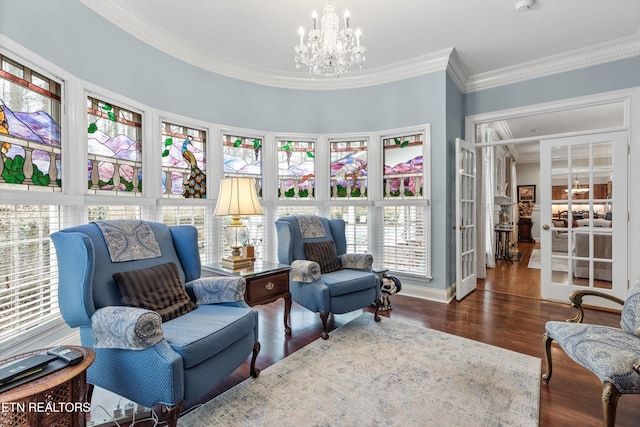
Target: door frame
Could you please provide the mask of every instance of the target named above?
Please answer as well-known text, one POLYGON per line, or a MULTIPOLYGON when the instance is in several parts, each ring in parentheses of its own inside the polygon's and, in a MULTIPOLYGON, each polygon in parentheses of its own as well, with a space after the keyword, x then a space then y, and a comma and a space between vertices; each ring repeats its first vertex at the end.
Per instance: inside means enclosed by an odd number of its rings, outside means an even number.
MULTIPOLYGON (((627 244, 627 255, 630 260, 637 259, 640 254, 640 194, 629 190, 633 188, 640 188, 640 121, 638 104, 640 97, 640 87, 628 89, 531 105, 516 108, 466 116, 465 121, 465 133, 467 141, 479 147, 516 144, 555 138, 605 132, 628 131, 630 154, 628 160, 627 196, 628 202, 628 211, 630 220, 628 225, 629 237, 627 244), (487 143, 478 143, 475 130, 476 125, 531 115, 561 111, 609 103, 622 102, 624 106, 624 117, 623 126, 618 128, 600 129, 584 132, 576 132, 494 141, 487 143)), ((640 275, 640 263, 632 262, 627 262, 627 276, 630 281, 640 275)), ((480 274, 479 268, 484 269, 486 264, 477 261, 477 277, 484 277, 484 271, 480 274)), ((484 252, 476 249, 479 261, 484 259, 484 252)), ((628 287, 633 284, 629 282, 628 287)))
MULTIPOLYGON (((628 210, 627 203, 629 191, 625 184, 614 184, 621 181, 627 176, 628 158, 628 131, 618 132, 601 132, 575 137, 568 137, 544 139, 545 143, 541 145, 541 194, 541 210, 540 221, 544 229, 541 233, 541 240, 543 244, 541 252, 541 297, 550 300, 563 301, 572 291, 589 289, 596 290, 622 299, 626 297, 629 284, 622 284, 621 275, 627 273, 629 258, 626 250, 620 250, 617 244, 612 247, 612 270, 611 289, 580 286, 575 284, 554 283, 552 279, 551 262, 552 264, 551 219, 552 197, 551 193, 552 179, 552 163, 551 154, 553 146, 572 147, 604 141, 615 141, 619 143, 613 147, 611 156, 614 187, 613 206, 613 212, 628 210), (542 156, 544 150, 548 156, 542 156), (626 196, 618 197, 619 193, 626 196)), ((625 248, 629 246, 627 241, 629 222, 623 216, 613 223, 611 242, 625 242, 625 248)), ((567 256, 557 258, 563 259, 571 265, 571 261, 575 256, 568 252, 567 256)), ((593 305, 611 307, 609 303, 599 299, 593 305)), ((571 236, 573 229, 569 226, 568 232, 571 236)), ((589 231, 597 232, 596 228, 589 231)), ((568 273, 571 277, 571 267, 568 273)))

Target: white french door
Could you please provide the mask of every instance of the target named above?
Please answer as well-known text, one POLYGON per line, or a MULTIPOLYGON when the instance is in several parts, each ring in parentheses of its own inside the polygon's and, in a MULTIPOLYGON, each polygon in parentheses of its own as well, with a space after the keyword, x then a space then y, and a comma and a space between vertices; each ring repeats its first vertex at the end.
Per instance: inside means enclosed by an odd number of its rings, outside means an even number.
POLYGON ((454 227, 456 231, 456 299, 460 300, 476 288, 476 196, 476 149, 475 145, 456 138, 456 223, 454 227))
POLYGON ((571 291, 578 289, 595 289, 623 299, 626 295, 628 274, 627 257, 628 216, 627 201, 627 152, 627 131, 542 140, 540 149, 541 286, 541 295, 543 299, 566 301, 571 291))

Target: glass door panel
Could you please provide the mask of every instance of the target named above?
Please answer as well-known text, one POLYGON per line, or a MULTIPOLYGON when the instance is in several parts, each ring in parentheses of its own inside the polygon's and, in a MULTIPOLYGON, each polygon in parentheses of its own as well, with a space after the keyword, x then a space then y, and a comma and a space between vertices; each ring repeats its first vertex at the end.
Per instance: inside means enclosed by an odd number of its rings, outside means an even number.
POLYGON ((595 288, 624 296, 626 287, 626 250, 627 244, 626 221, 615 223, 612 219, 613 206, 617 211, 626 212, 626 191, 617 187, 614 194, 613 181, 626 183, 626 132, 550 140, 541 146, 541 206, 542 235, 541 257, 542 297, 552 299, 565 299, 572 289, 595 288))

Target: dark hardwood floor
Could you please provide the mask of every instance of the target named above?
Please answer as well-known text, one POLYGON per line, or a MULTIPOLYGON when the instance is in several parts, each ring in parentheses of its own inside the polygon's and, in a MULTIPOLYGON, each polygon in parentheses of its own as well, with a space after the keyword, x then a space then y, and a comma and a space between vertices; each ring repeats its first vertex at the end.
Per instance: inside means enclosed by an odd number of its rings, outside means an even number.
MULTIPOLYGON (((383 313, 383 321, 388 317, 483 342, 540 358, 543 365, 543 352, 542 337, 545 322, 549 320, 564 320, 574 316, 574 309, 567 305, 543 301, 533 298, 477 289, 461 301, 447 304, 412 298, 400 294, 392 296, 393 310, 383 313)), ((540 426, 602 426, 601 399, 602 385, 596 377, 567 357, 555 344, 553 350, 554 371, 549 386, 541 385, 540 400, 540 426)), ((292 336, 285 337, 282 322, 283 304, 281 300, 270 305, 254 307, 259 311, 260 337, 262 348, 257 365, 261 370, 292 353, 319 337, 321 328, 319 316, 294 303, 291 315, 292 336)), ((617 426, 637 426, 640 422, 640 395, 623 395, 618 402, 617 426)), ((206 400, 248 378, 248 363, 244 364, 210 394, 206 400)), ((613 326, 619 326, 619 316, 615 313, 587 310, 585 321, 613 326)), ((346 323, 361 314, 362 310, 351 313, 329 317, 332 329, 346 323)), ((416 389, 416 393, 429 392, 416 389)))
POLYGON ((540 270, 528 268, 529 262, 533 248, 540 248, 540 243, 532 243, 518 242, 518 249, 522 254, 521 260, 510 263, 502 260, 496 261, 495 267, 487 269, 486 278, 478 280, 477 288, 491 291, 532 298, 540 299, 540 270))
MULTIPOLYGON (((461 301, 448 304, 413 298, 400 294, 392 296, 393 310, 381 313, 384 321, 387 317, 471 339, 540 358, 541 368, 545 372, 542 338, 545 322, 549 320, 565 320, 574 316, 575 310, 568 305, 540 300, 539 270, 527 269, 531 249, 540 245, 519 243, 519 247, 524 253, 521 261, 510 264, 502 262, 489 271, 486 279, 478 281, 478 288, 461 301)), ((601 394, 603 386, 594 375, 568 358, 555 343, 553 349, 553 376, 548 387, 540 383, 540 426, 547 427, 602 426, 601 394)), ((267 305, 254 307, 259 313, 259 329, 261 350, 257 363, 258 369, 265 369, 320 337, 321 327, 319 316, 294 303, 291 312, 292 336, 285 336, 282 319, 284 307, 283 300, 267 305)), ((640 395, 622 395, 618 403, 616 426, 640 426, 640 395)), ((205 402, 248 378, 250 357, 245 363, 201 401, 205 402)), ((610 312, 586 309, 585 322, 619 327, 619 314, 610 312)), ((329 323, 332 330, 359 316, 363 310, 347 314, 330 316, 329 323)), ((200 402, 189 402, 185 406, 187 410, 200 402)), ((416 390, 415 393, 428 393, 428 390, 416 390)), ((142 426, 153 424, 135 424, 142 426)), ((363 311, 374 311, 370 308, 363 311)))

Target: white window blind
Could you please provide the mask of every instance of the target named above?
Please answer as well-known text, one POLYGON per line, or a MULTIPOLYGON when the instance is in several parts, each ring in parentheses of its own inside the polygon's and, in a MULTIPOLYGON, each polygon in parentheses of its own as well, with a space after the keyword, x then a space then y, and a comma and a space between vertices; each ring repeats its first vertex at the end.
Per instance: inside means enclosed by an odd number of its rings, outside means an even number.
POLYGON ((206 254, 211 252, 207 250, 206 244, 212 240, 210 231, 206 225, 205 221, 207 210, 205 206, 164 206, 162 209, 162 222, 167 225, 192 225, 198 230, 198 245, 201 261, 204 263, 209 262, 206 254))
POLYGON ((142 219, 142 208, 139 206, 124 206, 98 205, 100 206, 92 205, 88 207, 88 222, 103 220, 130 219, 142 219))
MULTIPOLYGON (((266 220, 267 220, 265 215, 261 215, 259 216, 254 216, 241 218, 242 223, 249 229, 249 240, 246 244, 255 246, 255 256, 257 259, 264 258, 265 228, 266 220)), ((225 240, 224 231, 227 224, 231 221, 231 217, 226 217, 219 219, 219 225, 218 244, 224 257, 230 257, 232 249, 225 240)))
POLYGON ((49 326, 50 322, 59 318, 57 299, 58 280, 56 255, 50 234, 59 230, 60 214, 58 206, 29 205, 0 205, 0 346, 7 346, 19 336, 23 340, 29 335, 49 326))
POLYGON ((279 206, 277 213, 278 218, 289 216, 304 215, 319 215, 317 207, 313 206, 279 206))
POLYGON ((383 260, 383 266, 388 269, 413 274, 426 274, 428 270, 427 260, 429 259, 427 251, 427 240, 424 226, 425 206, 408 205, 406 206, 384 206, 384 215, 383 260))
POLYGON ((331 219, 340 218, 345 221, 345 231, 347 243, 347 253, 370 253, 368 238, 368 228, 369 208, 366 206, 336 206, 331 208, 331 219))

